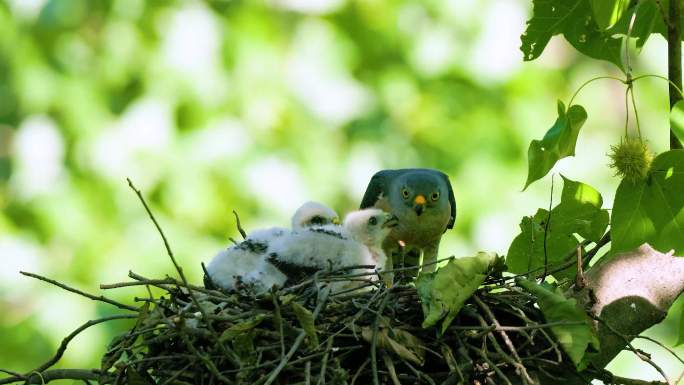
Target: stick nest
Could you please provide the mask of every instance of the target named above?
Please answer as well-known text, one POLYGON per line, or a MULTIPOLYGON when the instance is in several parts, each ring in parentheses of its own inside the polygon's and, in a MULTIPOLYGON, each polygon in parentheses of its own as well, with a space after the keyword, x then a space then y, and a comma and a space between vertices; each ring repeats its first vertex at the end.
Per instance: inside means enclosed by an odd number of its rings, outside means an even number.
POLYGON ((99 383, 172 384, 392 384, 426 383, 431 384, 485 384, 538 383, 538 376, 553 377, 555 373, 575 373, 544 321, 533 297, 513 284, 491 278, 468 301, 450 327, 441 335, 438 327, 422 328, 423 313, 416 288, 409 284, 387 288, 377 281, 339 271, 319 271, 314 276, 288 287, 257 296, 246 291, 227 293, 189 285, 175 279, 151 280, 130 273, 135 280, 124 284, 155 286, 162 289, 162 295, 136 298, 144 303, 132 328, 112 341, 102 361, 99 383), (354 289, 335 292, 328 283, 354 279, 360 285, 354 289))

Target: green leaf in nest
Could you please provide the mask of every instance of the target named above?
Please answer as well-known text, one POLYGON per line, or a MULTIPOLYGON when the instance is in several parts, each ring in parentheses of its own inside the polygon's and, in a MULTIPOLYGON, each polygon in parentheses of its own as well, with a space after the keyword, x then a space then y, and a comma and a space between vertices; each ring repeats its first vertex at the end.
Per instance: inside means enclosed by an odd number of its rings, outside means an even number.
POLYGON ((476 256, 459 258, 453 260, 435 272, 421 274, 416 281, 416 285, 425 317, 422 325, 425 329, 432 326, 443 319, 441 330, 442 334, 446 330, 458 313, 466 300, 471 296, 485 279, 490 265, 496 258, 496 254, 480 252, 476 256))
POLYGON ((156 383, 147 372, 139 372, 132 367, 128 367, 126 371, 126 376, 127 378, 126 383, 129 385, 151 385, 156 383))
POLYGON ((264 314, 259 314, 242 322, 235 324, 231 326, 223 332, 219 338, 219 342, 221 343, 234 340, 238 336, 242 334, 251 330, 260 324, 267 316, 264 314))
POLYGON ((528 176, 524 189, 526 189, 530 184, 546 175, 559 159, 569 156, 574 156, 577 138, 580 130, 587 118, 587 114, 584 108, 579 105, 573 105, 566 111, 563 103, 558 100, 558 117, 555 123, 547 132, 542 140, 533 140, 530 144, 528 151, 528 176))
MULTIPOLYGON (((524 217, 520 224, 521 232, 512 242, 507 254, 506 261, 509 271, 519 274, 542 268, 545 260, 544 239, 546 231, 546 252, 549 268, 566 262, 563 258, 577 248, 579 242, 575 233, 586 239, 597 241, 603 236, 609 221, 608 211, 602 208, 602 198, 599 192, 589 185, 563 177, 563 189, 560 203, 551 210, 550 223, 546 227, 546 222, 549 218, 549 211, 540 208, 533 217, 524 217)), ((555 278, 571 277, 575 275, 574 266, 560 272, 554 273, 555 278)))
POLYGON ((611 232, 611 254, 632 250, 646 242, 657 250, 664 252, 674 249, 675 255, 684 256, 684 150, 672 150, 660 154, 654 159, 648 177, 642 181, 632 182, 625 180, 621 182, 616 192, 612 215, 611 232))
POLYGON ((546 321, 550 323, 557 322, 565 322, 569 325, 560 325, 551 327, 551 330, 564 350, 579 369, 583 369, 582 359, 590 343, 597 350, 599 346, 598 339, 587 315, 577 304, 575 299, 567 299, 558 288, 553 289, 546 285, 542 286, 526 279, 517 279, 516 283, 535 296, 546 321))
MULTIPOLYGON (((589 0, 533 0, 533 17, 527 21, 527 27, 521 38, 522 43, 520 48, 526 61, 533 60, 540 56, 553 35, 563 34, 567 41, 576 49, 585 55, 596 59, 609 61, 624 70, 621 52, 621 39, 613 37, 608 31, 602 31, 593 15, 589 0)), ((605 17, 601 16, 602 20, 613 20, 614 16, 612 15, 605 17)), ((613 0, 599 0, 604 2, 613 0)), ((620 12, 616 11, 615 16, 620 12)))
POLYGON ((313 314, 307 309, 299 303, 293 301, 290 304, 302 328, 306 334, 309 338, 309 342, 310 346, 315 346, 319 345, 317 333, 315 327, 313 314))
MULTIPOLYGON (((378 347, 385 349, 412 363, 422 366, 425 358, 425 347, 422 341, 413 335, 406 331, 398 328, 390 328, 385 319, 379 328, 376 337, 376 342, 378 347)), ((367 326, 361 329, 362 338, 369 343, 372 343, 373 335, 373 327, 367 326)))

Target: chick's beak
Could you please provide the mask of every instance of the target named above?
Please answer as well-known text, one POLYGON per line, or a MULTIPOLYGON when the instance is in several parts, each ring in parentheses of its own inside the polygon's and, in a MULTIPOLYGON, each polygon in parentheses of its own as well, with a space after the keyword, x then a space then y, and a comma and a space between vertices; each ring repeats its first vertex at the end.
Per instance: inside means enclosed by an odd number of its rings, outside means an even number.
POLYGON ((399 223, 399 221, 396 215, 392 215, 383 223, 382 227, 391 228, 396 227, 399 223))
POLYGON ((340 221, 339 217, 333 217, 331 223, 332 221, 332 224, 336 225, 340 225, 341 222, 340 221))
POLYGON ((414 200, 414 207, 413 207, 417 215, 420 216, 423 212, 426 201, 426 198, 422 195, 417 195, 414 200))

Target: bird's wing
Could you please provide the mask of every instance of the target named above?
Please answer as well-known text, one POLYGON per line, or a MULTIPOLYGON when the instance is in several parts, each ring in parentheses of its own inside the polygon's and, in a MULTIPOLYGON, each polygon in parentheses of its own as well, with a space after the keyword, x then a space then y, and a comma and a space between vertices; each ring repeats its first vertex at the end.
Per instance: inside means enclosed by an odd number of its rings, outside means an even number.
POLYGON ((451 183, 447 175, 441 172, 437 171, 439 175, 443 180, 447 187, 448 193, 448 197, 451 208, 450 219, 445 230, 453 228, 456 216, 456 203, 451 183))
POLYGON ((387 195, 387 185, 394 175, 394 170, 382 170, 373 175, 368 185, 359 209, 363 209, 373 207, 379 198, 380 194, 387 195))

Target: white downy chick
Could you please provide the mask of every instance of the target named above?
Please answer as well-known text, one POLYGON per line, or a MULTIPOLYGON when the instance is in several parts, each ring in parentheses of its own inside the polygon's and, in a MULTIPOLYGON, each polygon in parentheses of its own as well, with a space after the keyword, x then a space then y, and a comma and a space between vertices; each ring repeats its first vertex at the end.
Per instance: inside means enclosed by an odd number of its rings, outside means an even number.
MULTIPOLYGON (((298 208, 293 215, 291 219, 292 230, 298 230, 313 227, 338 226, 340 222, 338 214, 332 209, 320 203, 312 201, 308 201, 298 208)), ((246 238, 264 243, 267 243, 274 238, 277 238, 287 233, 287 229, 280 227, 273 227, 269 228, 254 230, 246 238)))
MULTIPOLYGON (((206 271, 209 277, 204 276, 205 287, 212 287, 216 285, 227 290, 238 288, 245 285, 254 286, 257 291, 264 291, 275 285, 282 285, 288 278, 272 264, 267 261, 265 252, 271 242, 289 233, 288 229, 279 226, 251 231, 244 241, 227 249, 220 251, 210 262, 206 267, 206 271)), ((293 229, 303 229, 309 226, 339 222, 337 212, 317 202, 307 202, 295 212, 292 218, 293 229)))
POLYGON ((381 268, 385 265, 386 257, 382 249, 382 243, 393 227, 398 224, 396 217, 379 209, 365 209, 348 214, 341 229, 335 229, 328 226, 310 228, 292 232, 281 237, 270 243, 267 252, 269 261, 290 278, 299 274, 332 267, 334 269, 347 266, 368 265, 381 268))
POLYGON ((339 216, 334 210, 318 202, 309 201, 305 203, 298 209, 297 209, 292 218, 292 229, 295 230, 313 226, 336 225, 340 224, 339 216))

